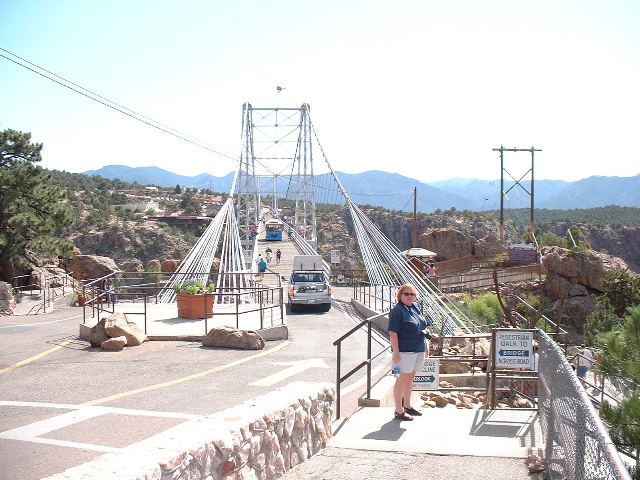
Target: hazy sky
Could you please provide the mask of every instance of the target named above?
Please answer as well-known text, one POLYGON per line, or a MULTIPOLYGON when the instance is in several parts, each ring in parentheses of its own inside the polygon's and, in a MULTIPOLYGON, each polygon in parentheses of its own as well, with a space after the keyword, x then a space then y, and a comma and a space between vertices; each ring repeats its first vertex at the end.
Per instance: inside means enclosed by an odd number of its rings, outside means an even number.
MULTIPOLYGON (((550 0, 525 1, 457 0, 336 1, 272 0, 0 0, 0 87, 0 128, 32 132, 34 141, 44 143, 43 167, 80 172, 110 164, 157 166, 183 175, 209 173, 220 176, 236 169, 235 160, 207 151, 90 100, 3 57, 34 68, 11 53, 120 105, 181 132, 235 158, 240 149, 242 103, 248 101, 255 107, 299 107, 303 102, 311 105, 311 119, 333 169, 349 173, 377 170, 399 173, 425 182, 459 177, 500 178, 500 160, 493 147, 540 148, 535 164, 535 179, 576 180, 594 175, 631 177, 640 173, 638 146, 640 127, 640 0, 550 0), (276 86, 287 87, 277 95, 276 86)), ((530 157, 527 153, 508 154, 506 167, 518 178, 529 169, 530 157)))

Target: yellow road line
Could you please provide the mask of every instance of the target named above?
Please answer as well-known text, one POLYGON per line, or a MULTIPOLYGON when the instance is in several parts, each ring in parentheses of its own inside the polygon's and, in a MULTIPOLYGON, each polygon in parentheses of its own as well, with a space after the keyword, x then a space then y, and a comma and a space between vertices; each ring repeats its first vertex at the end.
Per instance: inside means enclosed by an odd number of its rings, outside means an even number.
POLYGON ((94 406, 129 396, 175 385, 211 374, 216 373, 261 357, 277 351, 287 346, 290 342, 286 341, 281 344, 273 348, 251 356, 201 372, 177 379, 153 385, 151 385, 137 389, 86 402, 80 405, 94 406))
POLYGON ((0 369, 0 374, 5 372, 19 367, 35 361, 63 348, 67 345, 71 343, 74 339, 68 340, 63 342, 57 346, 51 349, 34 356, 3 369, 0 369))

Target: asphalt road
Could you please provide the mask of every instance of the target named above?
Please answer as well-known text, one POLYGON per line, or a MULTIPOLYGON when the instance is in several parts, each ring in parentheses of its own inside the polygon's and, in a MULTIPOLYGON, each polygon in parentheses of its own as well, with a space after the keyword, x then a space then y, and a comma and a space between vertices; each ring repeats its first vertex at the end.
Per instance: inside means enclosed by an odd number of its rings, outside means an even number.
MULTIPOLYGON (((114 451, 153 435, 195 416, 213 413, 277 389, 293 381, 336 382, 336 350, 332 343, 360 320, 350 317, 347 303, 334 300, 334 307, 329 313, 307 311, 288 315, 289 339, 271 342, 261 351, 203 348, 199 342, 155 341, 114 353, 93 348, 78 336, 81 310, 77 308, 66 308, 47 315, 0 317, 0 450, 4 459, 0 464, 0 478, 4 480, 34 480, 58 473, 110 451, 114 451)), ((343 346, 343 373, 363 360, 366 353, 366 336, 360 333, 343 346)), ((353 411, 365 388, 362 376, 358 374, 343 385, 342 412, 353 411)))

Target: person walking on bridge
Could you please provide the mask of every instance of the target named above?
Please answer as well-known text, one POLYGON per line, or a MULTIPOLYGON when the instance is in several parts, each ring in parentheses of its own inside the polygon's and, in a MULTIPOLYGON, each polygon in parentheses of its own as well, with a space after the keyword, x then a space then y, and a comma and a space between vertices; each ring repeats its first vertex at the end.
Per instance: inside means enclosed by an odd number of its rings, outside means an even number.
POLYGON ((413 419, 412 415, 419 416, 423 414, 411 405, 411 400, 414 378, 417 371, 422 371, 425 358, 429 355, 428 344, 427 340, 432 337, 431 332, 432 323, 423 316, 418 306, 414 304, 417 298, 417 290, 412 284, 406 283, 397 292, 398 304, 389 312, 389 332, 394 372, 399 371, 394 387, 395 419, 407 421, 413 419))

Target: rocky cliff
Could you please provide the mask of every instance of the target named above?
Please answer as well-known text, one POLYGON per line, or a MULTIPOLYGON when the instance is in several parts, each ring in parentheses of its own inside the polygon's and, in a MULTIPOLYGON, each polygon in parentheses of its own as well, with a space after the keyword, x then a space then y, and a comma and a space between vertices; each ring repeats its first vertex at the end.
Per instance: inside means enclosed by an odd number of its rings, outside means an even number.
MULTIPOLYGON (((499 223, 497 219, 472 212, 450 212, 419 217, 417 222, 419 239, 419 246, 438 253, 438 260, 447 260, 468 255, 486 255, 499 253, 508 245, 521 242, 525 231, 516 227, 510 223, 505 223, 505 247, 499 242, 499 223)), ((344 207, 330 214, 323 214, 318 217, 318 227, 319 249, 328 261, 330 250, 337 249, 341 250, 343 262, 351 268, 361 268, 360 252, 348 207, 344 207)), ((615 228, 578 224, 593 250, 621 258, 632 272, 640 273, 640 226, 615 228)), ((402 251, 413 246, 413 216, 375 209, 362 209, 375 226, 402 251)), ((550 231, 561 237, 565 236, 569 227, 575 223, 559 223, 540 226, 541 232, 550 231)))
MULTIPOLYGON (((630 269, 636 273, 640 273, 640 226, 614 228, 610 226, 600 227, 584 224, 577 224, 587 239, 592 249, 597 251, 601 251, 624 260, 630 269)), ((540 228, 550 231, 560 236, 565 236, 569 227, 576 224, 570 223, 547 224, 540 228)))
POLYGON ((135 271, 143 269, 150 261, 157 261, 162 262, 175 259, 182 260, 189 252, 192 246, 185 240, 184 235, 170 232, 154 222, 144 221, 121 221, 108 225, 104 230, 94 229, 87 233, 74 233, 68 237, 77 246, 77 253, 85 255, 94 255, 112 258, 122 271, 135 271))

